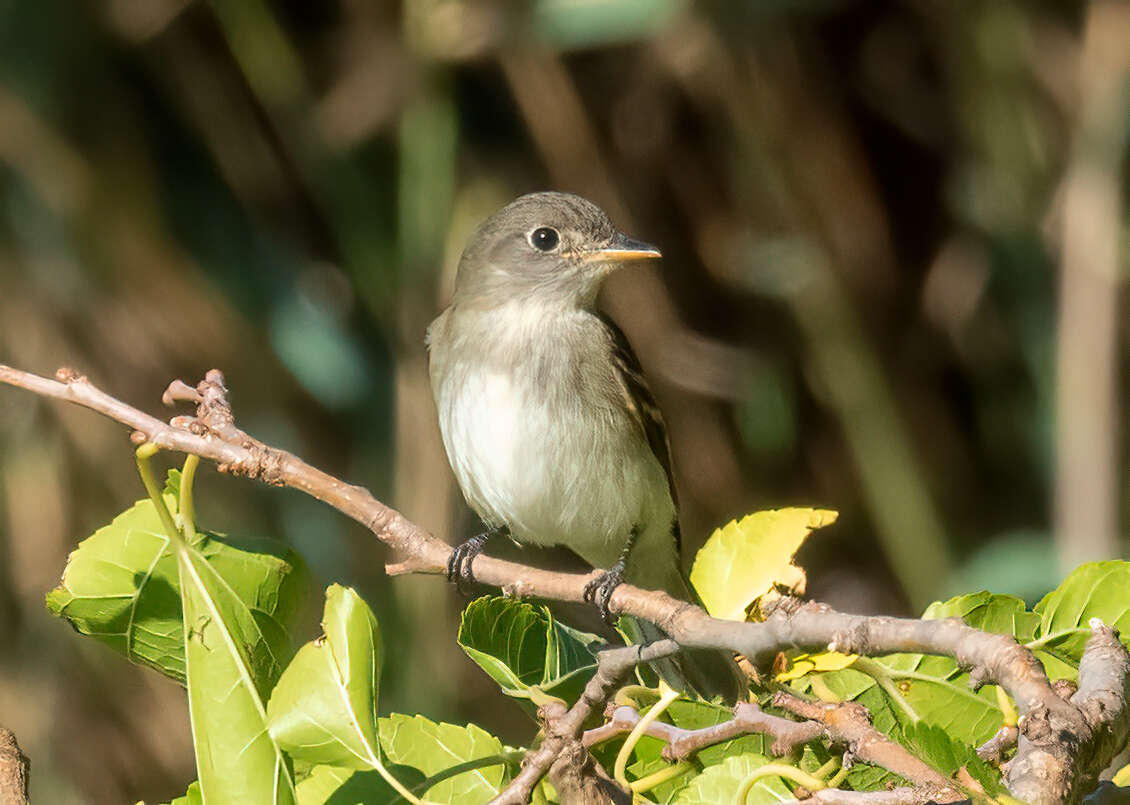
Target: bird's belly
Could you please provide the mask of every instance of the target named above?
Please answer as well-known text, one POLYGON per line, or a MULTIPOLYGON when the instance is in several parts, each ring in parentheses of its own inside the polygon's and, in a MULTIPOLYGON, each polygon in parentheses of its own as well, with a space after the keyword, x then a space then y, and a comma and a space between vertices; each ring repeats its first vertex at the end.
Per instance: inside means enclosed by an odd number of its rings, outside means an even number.
POLYGON ((594 565, 605 566, 614 562, 633 527, 664 518, 669 526, 673 511, 665 476, 643 438, 629 423, 616 421, 617 411, 593 406, 577 396, 518 386, 509 375, 481 373, 466 379, 440 401, 440 417, 445 445, 458 481, 470 505, 491 525, 506 526, 517 541, 547 545, 566 544, 594 565))

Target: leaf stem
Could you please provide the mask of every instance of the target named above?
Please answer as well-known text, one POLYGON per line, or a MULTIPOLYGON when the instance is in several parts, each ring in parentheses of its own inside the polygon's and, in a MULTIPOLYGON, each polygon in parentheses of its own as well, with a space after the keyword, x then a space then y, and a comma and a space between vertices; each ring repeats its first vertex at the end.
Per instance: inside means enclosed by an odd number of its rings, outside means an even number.
POLYGON ((179 501, 179 512, 185 539, 190 543, 195 542, 197 536, 194 519, 195 515, 194 504, 194 485, 195 473, 199 463, 199 456, 192 454, 187 454, 182 468, 179 501))
POLYGON ((840 759, 836 757, 832 757, 813 772, 813 775, 818 778, 823 780, 834 770, 838 772, 841 767, 841 763, 840 759))
POLYGON ((667 708, 680 694, 661 681, 660 686, 661 694, 658 702, 647 711, 639 720, 626 739, 617 756, 614 767, 614 779, 624 787, 630 787, 626 777, 626 768, 627 762, 640 738, 645 734, 648 728, 667 708))
MULTIPOLYGON (((497 754, 477 758, 452 766, 437 773, 412 787, 412 792, 424 794, 432 787, 443 781, 467 772, 496 765, 510 765, 520 763, 526 754, 523 750, 511 749, 497 754)), ((394 801, 400 801, 405 798, 401 796, 394 801)))
POLYGON ((381 758, 383 753, 378 740, 376 750, 367 760, 372 768, 398 793, 400 797, 416 805, 430 805, 430 800, 422 800, 417 797, 396 778, 384 765, 381 758))
POLYGON ((841 765, 840 769, 827 781, 826 786, 829 788, 836 788, 840 786, 847 777, 850 771, 850 767, 843 765, 841 765))
POLYGON ((616 706, 632 706, 638 709, 642 709, 637 696, 647 696, 648 698, 657 697, 661 694, 657 689, 648 687, 641 685, 626 685, 618 690, 614 697, 614 702, 616 706))
POLYGON ((147 442, 135 450, 135 456, 139 474, 161 522, 173 544, 179 548, 184 546, 184 539, 166 505, 153 473, 150 460, 160 449, 157 445, 151 442, 147 442))
POLYGON ((777 776, 784 778, 803 786, 811 791, 818 791, 827 787, 826 783, 820 779, 791 765, 775 763, 768 763, 756 769, 743 780, 737 791, 732 805, 745 805, 749 792, 756 782, 766 777, 777 776))
POLYGON ((1076 627, 1052 633, 1026 643, 1024 646, 1030 650, 1035 650, 1070 636, 1079 634, 1090 635, 1091 631, 1089 628, 1080 627, 1076 627))
POLYGON ((917 723, 920 718, 915 709, 906 701, 904 696, 895 683, 891 671, 881 664, 869 658, 859 657, 853 665, 855 669, 871 677, 906 715, 913 723, 917 723))
POLYGON ((673 779, 694 768, 694 764, 688 761, 681 761, 632 782, 629 787, 633 793, 640 793, 648 791, 669 780, 673 779))

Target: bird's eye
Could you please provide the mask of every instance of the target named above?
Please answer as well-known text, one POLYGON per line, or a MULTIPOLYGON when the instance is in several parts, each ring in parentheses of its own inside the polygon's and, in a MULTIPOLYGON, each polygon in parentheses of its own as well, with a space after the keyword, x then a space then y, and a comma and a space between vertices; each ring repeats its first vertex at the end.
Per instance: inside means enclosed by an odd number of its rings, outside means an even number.
POLYGON ((556 248, 559 242, 559 235, 558 231, 550 227, 543 226, 535 229, 529 234, 529 241, 532 246, 537 249, 544 252, 548 252, 556 248))

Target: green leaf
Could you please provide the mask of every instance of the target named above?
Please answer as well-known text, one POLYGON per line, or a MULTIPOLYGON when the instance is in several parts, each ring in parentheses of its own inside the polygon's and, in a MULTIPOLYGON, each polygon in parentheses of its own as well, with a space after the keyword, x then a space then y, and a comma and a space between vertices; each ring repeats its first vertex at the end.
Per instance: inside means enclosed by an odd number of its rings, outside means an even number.
POLYGON ((881 767, 871 765, 864 763, 855 763, 847 774, 846 781, 854 791, 885 791, 897 787, 913 785, 901 777, 881 767))
POLYGON ((271 694, 267 712, 271 733, 283 748, 296 760, 318 764, 329 764, 355 769, 377 768, 380 764, 376 722, 376 713, 383 653, 380 627, 370 608, 352 589, 333 584, 327 589, 323 621, 324 636, 303 646, 289 665, 271 694))
MULTIPOLYGON (((629 781, 637 780, 673 765, 660 756, 665 742, 643 735, 633 751, 633 758, 626 770, 629 781)), ((666 802, 674 792, 685 786, 699 772, 693 768, 684 773, 648 790, 647 795, 652 799, 661 802, 666 802)), ((601 753, 602 763, 606 768, 613 768, 618 750, 624 741, 616 741, 610 745, 601 753)))
POLYGON ((176 549, 184 609, 186 678, 199 781, 204 800, 219 803, 251 802, 287 805, 295 802, 294 784, 288 760, 268 730, 264 698, 279 663, 262 628, 260 619, 203 553, 184 542, 176 549))
POLYGON ((194 781, 189 786, 184 795, 171 801, 168 805, 204 805, 199 783, 200 782, 194 781))
POLYGON ((1037 637, 1053 642, 1055 654, 1065 656, 1077 662, 1091 633, 1087 625, 1091 618, 1099 618, 1107 625, 1120 630, 1123 644, 1130 645, 1130 562, 1114 560, 1083 564, 1074 570, 1057 588, 1042 599, 1034 609, 1041 620, 1037 637))
MULTIPOLYGON (((416 769, 430 777, 462 763, 502 754, 504 750, 500 741, 475 725, 462 726, 433 722, 420 715, 393 714, 379 719, 380 741, 386 755, 391 762, 416 769)), ((425 794, 427 801, 441 805, 480 805, 497 795, 510 779, 508 767, 502 763, 471 770, 436 783, 425 794)))
POLYGON ((792 563, 793 557, 813 529, 833 523, 838 515, 834 511, 805 508, 786 508, 754 513, 716 530, 696 556, 690 575, 691 583, 710 614, 716 617, 740 621, 746 619, 746 611, 756 600, 779 584, 792 588, 803 583, 804 573, 792 563))
POLYGON ((390 805, 398 800, 398 795, 376 771, 359 771, 333 766, 316 766, 296 787, 298 805, 390 805))
MULTIPOLYGON (((993 735, 1003 721, 994 686, 986 686, 976 693, 969 687, 969 675, 950 658, 915 654, 895 654, 872 661, 861 659, 853 666, 838 672, 819 675, 820 681, 833 688, 838 681, 844 689, 834 691, 845 700, 858 700, 872 708, 875 726, 885 733, 892 734, 898 721, 906 725, 918 720, 944 729, 951 738, 966 744, 979 745, 993 735), (876 698, 884 700, 895 720, 888 722, 887 717, 875 709, 876 698), (871 693, 876 680, 890 679, 871 693), (871 702, 863 702, 865 690, 871 702)), ((994 632, 1009 634, 1024 640, 1031 637, 1036 625, 1034 616, 1026 611, 1022 600, 1009 596, 976 593, 933 604, 924 613, 923 618, 962 617, 972 626, 994 632)))
POLYGON ((974 747, 953 739, 941 728, 920 722, 904 730, 904 745, 919 758, 947 777, 953 777, 962 766, 978 781, 990 796, 1006 792, 998 771, 993 769, 977 757, 974 747))
POLYGON ((1026 611, 1024 601, 1018 597, 984 592, 977 592, 955 597, 943 602, 935 602, 928 607, 922 617, 926 619, 939 619, 951 617, 960 617, 969 625, 988 632, 1011 635, 1022 641, 1030 639, 1035 634, 1040 618, 1034 613, 1026 611))
MULTIPOLYGON (((727 758, 724 762, 709 768, 693 779, 683 788, 677 792, 671 801, 672 805, 715 805, 733 802, 743 781, 753 772, 770 761, 764 756, 756 754, 743 754, 727 758)), ((766 777, 756 782, 749 792, 745 802, 750 805, 791 801, 795 798, 779 777, 766 777)))
MULTIPOLYGON (((978 760, 970 744, 984 742, 1000 725, 1003 719, 992 685, 976 693, 969 689, 967 676, 951 659, 915 654, 897 654, 874 661, 861 660, 854 666, 833 672, 807 674, 793 683, 801 691, 812 691, 814 684, 840 701, 854 700, 868 708, 875 728, 902 744, 947 775, 963 764, 988 789, 999 782, 999 775, 978 760), (879 686, 876 677, 887 673, 890 677, 889 687, 879 686), (877 666, 870 676, 859 669, 869 668, 868 661, 877 666)), ((923 617, 964 616, 972 625, 991 631, 1013 630, 1029 635, 1034 626, 1031 613, 1025 613, 1022 600, 979 593, 932 605, 923 617)), ((878 767, 856 764, 846 779, 855 790, 882 790, 907 783, 899 777, 878 767)))
POLYGON ((468 656, 496 681, 508 696, 529 699, 533 689, 571 701, 575 700, 595 670, 596 660, 589 646, 601 642, 599 637, 572 629, 556 621, 547 608, 500 597, 485 596, 474 601, 463 611, 458 637, 459 644, 468 656))
MULTIPOLYGON (((184 684, 185 679, 184 642, 179 576, 175 556, 151 500, 141 500, 83 541, 69 557, 60 586, 47 595, 47 609, 64 618, 80 633, 92 636, 134 662, 149 666, 184 684)), ((234 539, 202 531, 194 547, 224 578, 226 583, 254 614, 270 651, 252 653, 267 660, 267 665, 256 669, 262 683, 268 686, 277 678, 291 653, 289 626, 306 593, 307 579, 305 569, 297 554, 277 542, 264 539, 234 539)), ((179 485, 179 474, 173 472, 163 498, 172 513, 176 513, 176 497, 172 493, 179 485)))
POLYGON ((921 722, 915 725, 908 726, 904 731, 905 740, 904 745, 914 754, 929 765, 947 777, 951 776, 963 765, 969 754, 968 747, 952 740, 946 732, 938 727, 921 722))
MULTIPOLYGON (((836 671, 809 675, 795 681, 792 687, 805 692, 813 692, 813 681, 818 680, 820 689, 837 701, 855 701, 867 708, 873 725, 880 732, 901 742, 902 734, 897 708, 872 677, 850 667, 836 671)), ((855 763, 849 772, 847 780, 854 790, 885 790, 890 787, 907 784, 902 778, 883 769, 862 763, 855 763)))

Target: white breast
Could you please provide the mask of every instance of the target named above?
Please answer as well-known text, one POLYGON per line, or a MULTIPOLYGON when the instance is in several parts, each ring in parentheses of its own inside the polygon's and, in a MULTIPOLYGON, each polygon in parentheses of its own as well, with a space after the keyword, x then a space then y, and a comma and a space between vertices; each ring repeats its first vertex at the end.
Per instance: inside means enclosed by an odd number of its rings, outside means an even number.
MULTIPOLYGON (((608 567, 618 556, 634 526, 669 535, 674 511, 664 472, 629 415, 570 388, 574 374, 565 367, 546 373, 503 371, 484 356, 482 363, 443 373, 433 381, 443 440, 455 474, 468 502, 488 524, 508 527, 512 536, 522 542, 567 545, 596 567, 608 567)), ((565 359, 557 354, 551 364, 557 366, 565 359)), ((554 345, 542 343, 540 348, 552 350, 554 345)))

